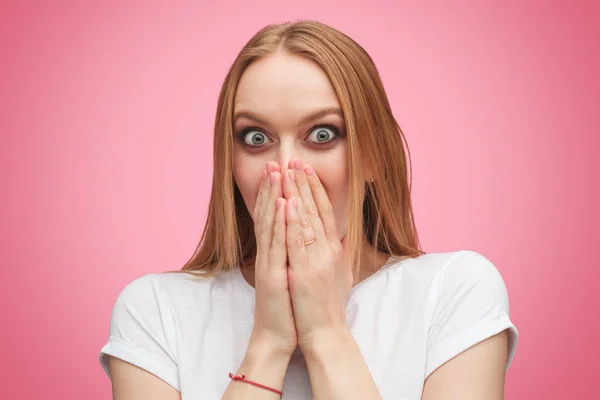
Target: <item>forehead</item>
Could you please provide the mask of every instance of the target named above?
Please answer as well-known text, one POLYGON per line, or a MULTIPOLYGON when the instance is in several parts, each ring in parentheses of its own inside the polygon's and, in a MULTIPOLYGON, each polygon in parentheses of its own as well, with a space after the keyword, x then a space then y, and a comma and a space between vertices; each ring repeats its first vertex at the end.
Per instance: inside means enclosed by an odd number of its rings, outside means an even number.
POLYGON ((316 62, 304 57, 282 53, 278 53, 255 61, 247 67, 240 80, 236 93, 234 107, 234 112, 241 110, 260 113, 268 116, 273 119, 286 117, 295 118, 317 108, 340 106, 337 97, 329 78, 316 62))

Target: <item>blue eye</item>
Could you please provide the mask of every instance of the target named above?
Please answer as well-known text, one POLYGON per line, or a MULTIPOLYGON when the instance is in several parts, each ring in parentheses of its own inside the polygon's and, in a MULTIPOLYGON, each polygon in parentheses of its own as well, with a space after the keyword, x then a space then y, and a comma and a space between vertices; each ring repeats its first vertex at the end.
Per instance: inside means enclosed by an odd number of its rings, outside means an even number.
POLYGON ((240 139, 247 145, 253 147, 259 147, 266 143, 270 139, 264 133, 260 131, 255 128, 248 128, 243 130, 239 134, 240 139))
POLYGON ((321 126, 314 128, 311 132, 309 136, 312 136, 317 140, 312 143, 317 143, 317 144, 329 142, 334 139, 339 135, 337 128, 330 126, 321 126))
MULTIPOLYGON (((251 148, 258 148, 270 143, 272 139, 258 128, 254 127, 246 127, 239 132, 237 136, 244 146, 251 148)), ((312 143, 319 145, 324 145, 329 143, 341 136, 340 132, 335 126, 329 125, 322 125, 311 128, 308 140, 312 143)))

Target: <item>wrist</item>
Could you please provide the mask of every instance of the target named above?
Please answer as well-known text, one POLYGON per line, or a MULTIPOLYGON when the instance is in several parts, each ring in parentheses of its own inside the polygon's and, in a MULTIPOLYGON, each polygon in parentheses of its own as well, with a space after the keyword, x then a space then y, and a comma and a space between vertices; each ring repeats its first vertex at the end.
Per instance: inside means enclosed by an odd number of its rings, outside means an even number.
POLYGON ((326 354, 333 354, 343 352, 351 346, 355 346, 356 344, 355 340, 350 331, 345 326, 344 328, 332 329, 325 329, 312 332, 299 340, 298 344, 302 352, 305 357, 314 357, 326 354))
POLYGON ((260 346, 261 347, 253 346, 249 346, 241 365, 239 372, 245 374, 250 377, 255 377, 259 374, 267 373, 268 375, 279 376, 283 377, 290 361, 291 356, 268 347, 260 346))
MULTIPOLYGON (((245 356, 237 372, 233 371, 233 376, 243 377, 242 382, 232 383, 233 387, 230 395, 236 394, 233 398, 246 398, 265 391, 265 388, 257 388, 256 384, 278 391, 282 391, 285 375, 292 355, 283 351, 265 341, 252 338, 249 343, 245 356), (243 380, 254 382, 252 385, 243 382, 243 380)), ((230 375, 231 380, 241 380, 235 378, 230 375)))
POLYGON ((295 348, 286 343, 281 343, 276 340, 272 340, 261 335, 257 335, 253 333, 248 344, 247 355, 248 357, 259 358, 265 358, 271 361, 289 361, 295 348))

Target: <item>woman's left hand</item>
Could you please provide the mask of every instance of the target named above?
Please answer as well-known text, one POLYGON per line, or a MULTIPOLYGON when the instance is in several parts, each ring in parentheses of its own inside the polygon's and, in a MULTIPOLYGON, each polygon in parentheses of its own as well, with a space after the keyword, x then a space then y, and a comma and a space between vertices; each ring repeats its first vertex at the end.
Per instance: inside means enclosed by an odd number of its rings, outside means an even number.
POLYGON ((346 320, 345 306, 353 281, 352 271, 347 261, 346 237, 341 241, 337 230, 335 216, 331 203, 317 175, 309 164, 303 165, 298 158, 291 160, 284 182, 284 195, 287 200, 286 209, 289 288, 298 338, 298 344, 302 351, 311 351, 315 345, 327 340, 337 340, 348 337, 349 333, 346 320), (312 243, 304 245, 314 239, 312 243))

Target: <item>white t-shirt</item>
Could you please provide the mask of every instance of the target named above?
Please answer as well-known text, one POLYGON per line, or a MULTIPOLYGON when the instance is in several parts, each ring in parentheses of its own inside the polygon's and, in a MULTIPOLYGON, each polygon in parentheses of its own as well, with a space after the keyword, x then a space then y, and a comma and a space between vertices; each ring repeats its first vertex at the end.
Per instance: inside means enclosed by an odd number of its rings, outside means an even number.
MULTIPOLYGON (((346 312, 348 325, 363 355, 381 394, 384 399, 420 399, 425 379, 439 366, 475 344, 506 329, 510 331, 508 368, 516 350, 518 333, 509 317, 509 304, 505 284, 498 270, 488 259, 476 252, 464 250, 455 252, 426 254, 416 258, 393 262, 352 288, 347 303, 346 312)), ((150 274, 137 279, 127 285, 119 295, 113 308, 108 341, 101 350, 100 361, 106 373, 110 376, 107 355, 115 356, 150 372, 181 392, 182 400, 220 399, 230 381, 229 372, 236 373, 244 357, 252 329, 255 293, 237 268, 207 280, 195 280, 187 274, 150 274)), ((297 350, 292 356, 283 385, 284 398, 295 400, 313 399, 305 361, 301 353, 297 350)))

